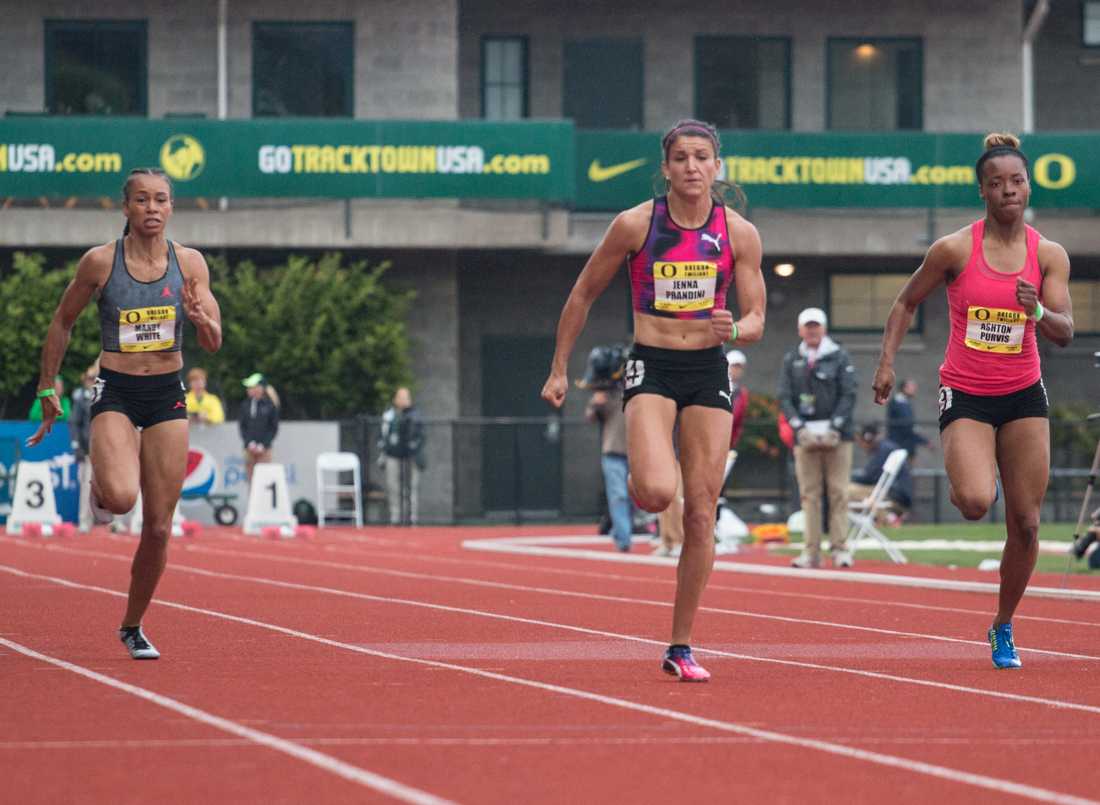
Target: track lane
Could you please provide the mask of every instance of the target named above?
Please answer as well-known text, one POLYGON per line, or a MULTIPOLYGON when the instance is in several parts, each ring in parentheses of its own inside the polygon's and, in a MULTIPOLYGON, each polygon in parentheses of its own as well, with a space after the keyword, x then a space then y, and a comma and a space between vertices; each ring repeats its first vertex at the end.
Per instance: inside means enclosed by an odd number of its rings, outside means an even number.
MULTIPOLYGON (((415 622, 411 622, 408 625, 408 629, 399 630, 405 632, 406 637, 409 635, 415 635, 415 629, 416 625, 415 622)), ((771 679, 763 680, 763 684, 767 686, 769 685, 774 687, 774 680, 772 676, 771 679)), ((798 723, 805 720, 802 716, 792 719, 792 723, 798 723)), ((576 662, 576 659, 574 657, 572 660, 567 656, 565 659, 566 662, 576 662)), ((469 642, 473 643, 477 641, 477 640, 482 638, 472 638, 469 642)), ((651 661, 645 663, 646 668, 649 668, 651 661)), ((414 621, 419 620, 423 620, 422 616, 421 618, 414 618, 414 621)), ((456 630, 460 630, 458 625, 454 625, 456 630)), ((647 619, 652 619, 651 614, 647 619)), ((675 686, 681 688, 687 686, 675 686)), ((637 673, 637 671, 632 671, 632 673, 637 673)), ((843 716, 839 719, 843 721, 843 716)), ((652 672, 646 671, 647 674, 652 672)), ((408 642, 406 639, 406 647, 408 642)), ((543 665, 546 664, 543 660, 543 665)), ((249 561, 254 561, 253 559, 249 561)))

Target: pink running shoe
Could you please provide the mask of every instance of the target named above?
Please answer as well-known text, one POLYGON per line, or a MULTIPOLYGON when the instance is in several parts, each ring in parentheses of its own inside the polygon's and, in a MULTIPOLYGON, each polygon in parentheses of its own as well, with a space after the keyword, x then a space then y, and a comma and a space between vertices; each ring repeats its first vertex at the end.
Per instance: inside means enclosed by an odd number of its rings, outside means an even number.
POLYGON ((695 662, 690 647, 683 645, 675 645, 668 648, 665 653, 662 664, 662 669, 665 673, 677 676, 681 682, 707 682, 710 678, 709 672, 695 662))

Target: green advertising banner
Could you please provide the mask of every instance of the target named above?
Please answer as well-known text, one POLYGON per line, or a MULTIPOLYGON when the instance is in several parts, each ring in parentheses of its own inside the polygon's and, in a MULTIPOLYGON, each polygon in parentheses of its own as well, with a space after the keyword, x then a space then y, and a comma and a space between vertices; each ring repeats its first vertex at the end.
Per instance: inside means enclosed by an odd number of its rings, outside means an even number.
POLYGON ((118 196, 126 173, 134 167, 161 166, 174 181, 177 196, 348 197, 448 197, 530 198, 567 202, 574 196, 574 134, 572 122, 382 121, 316 119, 211 121, 203 119, 138 120, 115 118, 30 117, 0 119, 0 197, 75 196, 118 196))
MULTIPOLYGON (((973 166, 981 151, 984 134, 861 134, 764 132, 722 132, 722 177, 740 184, 751 207, 776 208, 823 207, 981 207, 973 166)), ((617 210, 628 208, 653 195, 655 185, 660 189, 661 134, 641 132, 578 131, 576 135, 577 179, 576 210, 617 210)), ((1031 162, 1033 207, 1100 207, 1100 136, 1080 134, 1037 134, 1025 136, 1020 146, 1031 162)))

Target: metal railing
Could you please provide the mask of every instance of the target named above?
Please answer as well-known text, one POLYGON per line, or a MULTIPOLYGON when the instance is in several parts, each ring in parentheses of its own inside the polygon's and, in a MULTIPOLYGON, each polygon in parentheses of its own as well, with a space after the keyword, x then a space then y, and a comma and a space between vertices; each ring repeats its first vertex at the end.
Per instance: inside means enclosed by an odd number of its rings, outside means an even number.
MULTIPOLYGON (((426 463, 420 477, 418 522, 424 523, 509 523, 598 520, 605 508, 600 458, 600 428, 583 420, 542 417, 424 419, 426 463)), ((799 507, 791 453, 783 446, 766 455, 742 440, 739 459, 722 492, 741 517, 750 522, 785 517, 799 507)), ((935 447, 920 450, 913 467, 914 491, 911 519, 919 523, 957 522, 962 519, 949 501, 948 487, 934 422, 920 422, 917 429, 931 437, 935 447)), ((1087 449, 1082 445, 1053 449, 1051 476, 1042 514, 1045 521, 1073 520, 1081 504, 1094 447, 1087 449)), ((383 473, 377 462, 380 417, 362 417, 341 422, 341 449, 359 453, 364 467, 364 496, 367 522, 384 523, 390 520, 383 473)), ((774 421, 746 422, 746 434, 775 433, 774 421)), ((1055 445, 1065 442, 1058 435, 1081 423, 1052 420, 1051 427, 1055 445)), ((1003 521, 1003 499, 989 513, 990 522, 1003 521)), ((861 467, 867 457, 856 447, 852 467, 861 467)), ((397 521, 410 522, 410 513, 406 511, 397 521)))

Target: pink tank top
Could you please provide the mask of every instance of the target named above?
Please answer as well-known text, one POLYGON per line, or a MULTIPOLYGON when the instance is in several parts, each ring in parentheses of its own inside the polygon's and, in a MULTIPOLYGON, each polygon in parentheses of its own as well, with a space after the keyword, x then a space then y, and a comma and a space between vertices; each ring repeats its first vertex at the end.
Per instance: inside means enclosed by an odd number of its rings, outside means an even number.
POLYGON ((1038 261, 1039 233, 1030 226, 1026 227, 1027 252, 1024 266, 1018 272, 1006 273, 995 270, 985 260, 983 246, 985 219, 971 224, 972 249, 969 261, 960 275, 947 286, 950 318, 950 330, 944 361, 940 369, 940 384, 974 395, 995 396, 1009 394, 1031 386, 1042 378, 1034 324, 1016 300, 1016 281, 1019 276, 1041 290, 1043 276, 1038 261))
POLYGON ((681 227, 673 221, 668 209, 667 196, 654 199, 650 227, 644 245, 629 261, 633 306, 635 311, 655 316, 682 319, 704 319, 710 317, 712 308, 726 308, 726 294, 733 275, 734 256, 729 240, 725 206, 715 203, 705 224, 696 230, 681 227))

